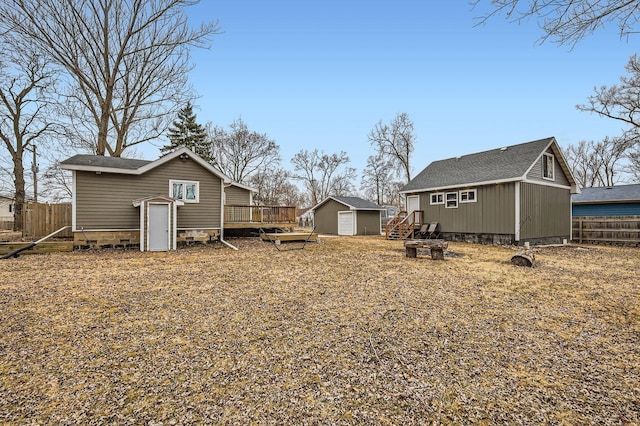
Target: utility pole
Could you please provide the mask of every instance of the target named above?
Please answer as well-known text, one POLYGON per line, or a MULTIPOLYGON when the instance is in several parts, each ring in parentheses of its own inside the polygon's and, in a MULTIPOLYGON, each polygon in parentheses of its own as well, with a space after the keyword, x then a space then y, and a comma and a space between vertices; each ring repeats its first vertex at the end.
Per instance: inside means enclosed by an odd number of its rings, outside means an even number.
POLYGON ((37 177, 38 169, 37 160, 36 145, 34 144, 31 149, 33 154, 32 164, 33 182, 34 197, 33 198, 34 203, 38 203, 38 198, 37 177))

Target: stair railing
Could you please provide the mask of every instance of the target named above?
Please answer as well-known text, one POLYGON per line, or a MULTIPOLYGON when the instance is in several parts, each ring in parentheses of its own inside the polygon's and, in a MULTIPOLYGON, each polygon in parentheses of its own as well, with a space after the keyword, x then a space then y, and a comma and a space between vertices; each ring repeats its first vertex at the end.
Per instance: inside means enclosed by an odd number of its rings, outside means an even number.
POLYGON ((386 239, 390 239, 390 236, 395 237, 398 239, 406 239, 412 237, 416 227, 421 225, 423 222, 423 211, 419 210, 414 210, 409 214, 405 211, 401 211, 387 223, 386 232, 386 239))

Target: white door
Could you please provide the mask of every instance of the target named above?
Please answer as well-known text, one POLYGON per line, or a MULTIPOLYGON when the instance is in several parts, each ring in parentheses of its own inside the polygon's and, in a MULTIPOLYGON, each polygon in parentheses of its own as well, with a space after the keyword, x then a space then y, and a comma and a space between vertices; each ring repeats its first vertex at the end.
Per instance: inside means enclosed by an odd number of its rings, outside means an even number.
POLYGON ((409 218, 409 223, 413 223, 413 219, 411 215, 413 211, 420 210, 420 198, 417 194, 416 196, 407 196, 407 211, 409 218))
POLYGON ((149 251, 167 251, 169 248, 169 204, 149 204, 148 239, 148 243, 149 251))
POLYGON ((339 211, 338 214, 338 235, 348 235, 350 236, 355 234, 355 217, 354 212, 350 211, 339 211))

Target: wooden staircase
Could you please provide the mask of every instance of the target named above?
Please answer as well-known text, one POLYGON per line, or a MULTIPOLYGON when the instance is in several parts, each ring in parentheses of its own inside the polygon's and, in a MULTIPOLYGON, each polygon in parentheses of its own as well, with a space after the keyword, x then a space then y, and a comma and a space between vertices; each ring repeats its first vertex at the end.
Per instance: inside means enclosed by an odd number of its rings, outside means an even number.
POLYGON ((386 239, 391 240, 404 240, 412 238, 416 229, 419 229, 423 222, 423 212, 416 210, 409 214, 405 211, 401 211, 387 222, 385 231, 386 239))

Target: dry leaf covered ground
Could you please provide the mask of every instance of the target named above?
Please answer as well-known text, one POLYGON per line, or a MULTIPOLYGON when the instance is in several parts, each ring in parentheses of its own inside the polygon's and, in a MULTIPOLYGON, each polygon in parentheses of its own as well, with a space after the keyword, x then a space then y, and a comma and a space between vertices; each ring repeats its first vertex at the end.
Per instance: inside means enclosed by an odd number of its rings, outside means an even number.
POLYGON ((280 252, 273 245, 250 239, 233 241, 240 249, 192 247, 166 253, 127 251, 80 252, 27 256, 0 262, 0 423, 19 424, 423 424, 427 423, 588 424, 640 424, 640 249, 589 246, 536 249, 536 268, 513 267, 510 248, 451 243, 446 261, 405 258, 402 242, 374 238, 342 237, 307 245, 304 250, 280 252))

